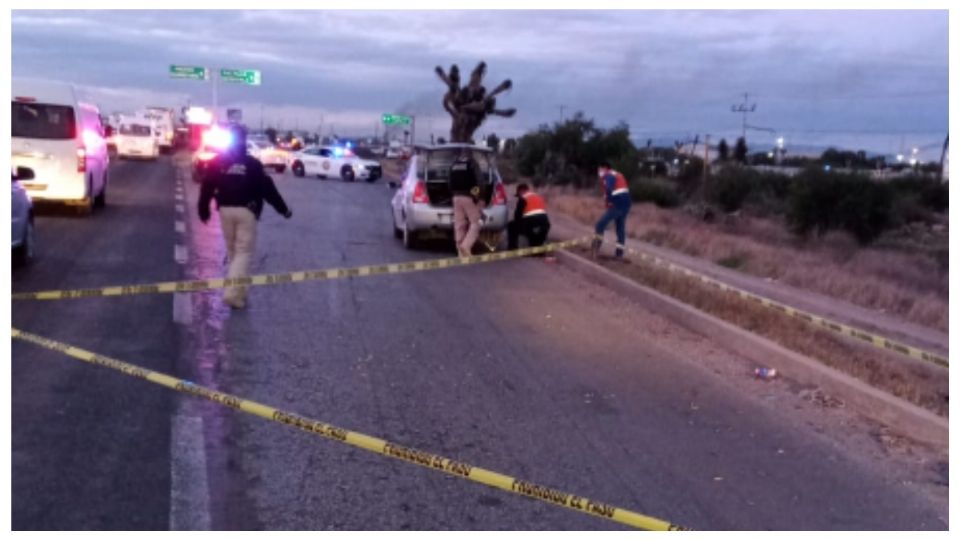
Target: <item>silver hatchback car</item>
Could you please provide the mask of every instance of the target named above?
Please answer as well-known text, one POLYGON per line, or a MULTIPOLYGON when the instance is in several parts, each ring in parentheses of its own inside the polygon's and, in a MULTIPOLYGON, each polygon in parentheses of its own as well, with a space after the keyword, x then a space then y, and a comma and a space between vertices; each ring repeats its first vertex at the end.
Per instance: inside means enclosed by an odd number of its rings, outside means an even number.
POLYGON ((430 238, 452 238, 454 225, 452 197, 449 185, 450 167, 463 148, 467 148, 480 166, 481 174, 481 197, 486 203, 484 218, 478 245, 485 245, 491 250, 496 249, 508 222, 508 214, 506 190, 495 162, 495 155, 490 148, 466 144, 444 144, 446 145, 416 147, 398 184, 390 183, 397 190, 391 201, 394 233, 408 249, 416 249, 422 240, 430 238))
POLYGON ((11 202, 12 220, 11 224, 12 238, 13 262, 17 265, 25 265, 32 261, 35 250, 33 205, 29 196, 20 181, 30 180, 34 178, 34 173, 32 169, 25 167, 17 167, 12 172, 12 185, 11 202))

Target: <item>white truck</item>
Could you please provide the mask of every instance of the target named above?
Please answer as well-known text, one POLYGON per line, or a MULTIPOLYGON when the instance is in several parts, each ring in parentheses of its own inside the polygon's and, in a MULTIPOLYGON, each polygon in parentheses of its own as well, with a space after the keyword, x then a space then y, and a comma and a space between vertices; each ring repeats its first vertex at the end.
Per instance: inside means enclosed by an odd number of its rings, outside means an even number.
POLYGON ((175 119, 175 114, 173 108, 153 107, 149 107, 141 114, 154 121, 154 136, 161 151, 166 152, 172 151, 174 144, 176 132, 175 119))

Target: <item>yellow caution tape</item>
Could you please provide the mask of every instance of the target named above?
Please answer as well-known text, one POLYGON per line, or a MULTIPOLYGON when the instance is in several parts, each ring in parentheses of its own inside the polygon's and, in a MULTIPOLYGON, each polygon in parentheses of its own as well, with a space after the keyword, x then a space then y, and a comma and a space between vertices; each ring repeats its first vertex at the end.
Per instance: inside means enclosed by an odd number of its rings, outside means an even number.
POLYGON ((585 238, 540 246, 471 256, 363 266, 257 275, 239 278, 221 278, 201 280, 162 282, 158 283, 64 290, 55 290, 13 293, 12 300, 53 300, 184 292, 218 289, 234 286, 256 286, 392 274, 407 273, 456 267, 512 259, 564 249, 585 242, 585 238))
POLYGON ((896 341, 889 338, 819 316, 764 297, 757 295, 650 254, 628 247, 627 252, 638 256, 645 261, 649 261, 670 271, 680 273, 727 292, 760 305, 777 311, 783 314, 803 321, 820 328, 842 335, 858 339, 864 343, 875 347, 904 355, 916 359, 932 363, 948 369, 949 365, 947 358, 931 352, 896 341))
POLYGON ((143 379, 192 396, 201 397, 224 406, 280 423, 345 444, 482 484, 637 528, 663 531, 688 529, 659 519, 593 500, 518 479, 435 454, 401 445, 288 412, 179 379, 53 340, 12 328, 11 336, 92 364, 110 368, 132 377, 143 379))

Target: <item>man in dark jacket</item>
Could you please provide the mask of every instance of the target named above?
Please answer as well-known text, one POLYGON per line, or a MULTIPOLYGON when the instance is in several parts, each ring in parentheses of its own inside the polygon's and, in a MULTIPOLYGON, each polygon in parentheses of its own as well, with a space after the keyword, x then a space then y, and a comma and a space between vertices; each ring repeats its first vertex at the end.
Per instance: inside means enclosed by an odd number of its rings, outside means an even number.
POLYGON ((454 224, 455 241, 459 256, 466 257, 471 256, 473 246, 479 234, 482 223, 484 202, 480 197, 479 178, 480 172, 478 163, 470 154, 468 149, 462 148, 451 166, 449 178, 451 192, 453 196, 454 224))
MULTIPOLYGON (((261 215, 264 199, 279 213, 289 219, 292 215, 272 180, 264 171, 262 164, 256 159, 246 154, 246 132, 241 126, 231 126, 229 130, 230 140, 228 148, 214 159, 202 183, 198 206, 199 217, 205 225, 210 217, 210 199, 216 200, 229 263, 228 278, 246 277, 248 273, 254 250, 256 238, 256 223, 261 215)), ((223 300, 226 304, 235 309, 240 309, 246 306, 247 286, 226 287, 223 300)))

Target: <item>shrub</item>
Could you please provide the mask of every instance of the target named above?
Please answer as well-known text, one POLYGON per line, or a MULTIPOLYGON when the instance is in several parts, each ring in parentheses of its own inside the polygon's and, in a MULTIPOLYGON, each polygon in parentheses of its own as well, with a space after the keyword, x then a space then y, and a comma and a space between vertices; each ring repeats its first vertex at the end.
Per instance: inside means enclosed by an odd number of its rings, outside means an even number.
POLYGON ((820 237, 829 230, 844 230, 854 235, 861 244, 869 244, 892 224, 893 192, 889 184, 878 183, 856 174, 844 174, 824 172, 818 169, 807 169, 794 179, 789 198, 788 222, 793 232, 804 236, 815 230, 820 237))
POLYGON ((935 212, 942 213, 947 211, 949 203, 948 199, 949 193, 947 184, 939 182, 935 179, 918 176, 907 177, 894 179, 890 183, 898 198, 903 197, 915 196, 917 202, 926 208, 935 212))
POLYGON ((680 202, 680 197, 673 185, 663 181, 648 179, 636 179, 630 182, 630 191, 632 199, 636 202, 650 202, 662 208, 673 208, 679 206, 680 202))
POLYGON ((741 167, 724 167, 718 174, 708 180, 707 187, 705 194, 708 200, 716 204, 725 212, 733 212, 740 209, 754 188, 758 174, 754 171, 741 167))

